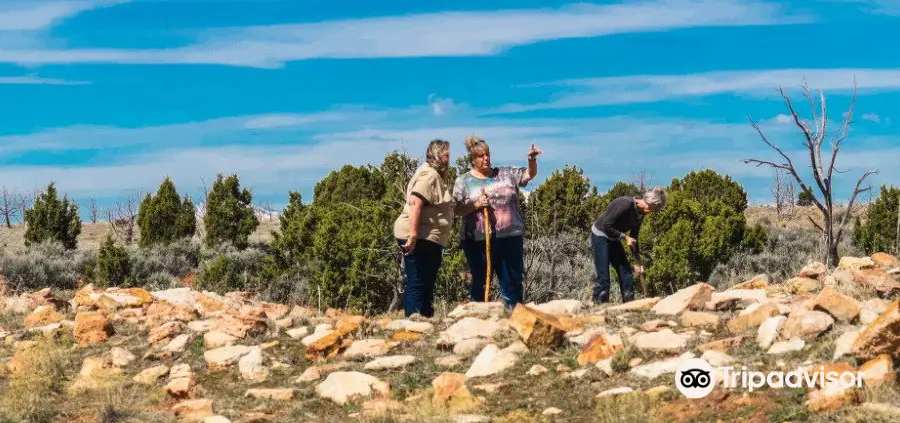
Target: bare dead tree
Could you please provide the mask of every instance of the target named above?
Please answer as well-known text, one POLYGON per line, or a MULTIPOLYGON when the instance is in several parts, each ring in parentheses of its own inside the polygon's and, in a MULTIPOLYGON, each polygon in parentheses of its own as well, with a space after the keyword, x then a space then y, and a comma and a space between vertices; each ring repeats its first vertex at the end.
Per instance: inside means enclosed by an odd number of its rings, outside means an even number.
POLYGON ((758 166, 764 165, 785 171, 795 179, 801 190, 810 196, 814 204, 822 214, 822 224, 810 218, 813 225, 822 232, 825 246, 824 259, 826 266, 833 267, 838 263, 838 253, 837 248, 847 224, 850 220, 854 203, 859 194, 871 190, 871 186, 864 188, 860 187, 869 176, 878 172, 878 170, 867 170, 858 179, 842 216, 836 216, 834 210, 833 176, 835 169, 835 160, 843 142, 846 138, 851 124, 857 91, 855 82, 849 109, 839 127, 830 136, 830 160, 824 161, 822 154, 822 146, 828 135, 828 120, 825 95, 822 91, 818 90, 820 100, 818 106, 805 81, 801 86, 811 108, 814 128, 799 116, 789 96, 781 86, 779 91, 793 119, 793 123, 801 130, 814 180, 815 187, 804 181, 790 157, 784 151, 769 140, 754 120, 750 118, 751 125, 756 131, 764 143, 777 152, 784 161, 781 163, 753 158, 742 160, 745 164, 752 163, 758 166), (812 190, 818 187, 818 194, 812 190))
POLYGON ((11 228, 12 221, 18 216, 21 210, 20 206, 18 204, 18 194, 10 191, 4 186, 0 195, 0 215, 2 215, 5 224, 7 228, 11 228))
POLYGON ((24 222, 25 213, 28 209, 32 207, 34 203, 34 199, 37 198, 38 192, 36 190, 31 192, 23 191, 17 194, 17 197, 15 202, 18 208, 18 212, 24 222))
POLYGON ((787 215, 793 215, 794 195, 794 186, 792 181, 786 177, 781 169, 774 169, 773 176, 773 180, 770 189, 776 209, 776 214, 779 219, 787 215))
POLYGON ((92 224, 97 224, 99 217, 99 209, 98 202, 95 196, 89 199, 88 209, 89 211, 89 218, 92 224))
POLYGON ((136 221, 139 210, 139 203, 140 193, 134 195, 130 195, 123 199, 118 201, 113 205, 107 209, 107 215, 108 221, 114 233, 120 240, 128 245, 132 244, 134 240, 136 221))
POLYGON ((641 194, 645 193, 652 182, 646 171, 642 169, 634 178, 632 183, 638 189, 641 194))

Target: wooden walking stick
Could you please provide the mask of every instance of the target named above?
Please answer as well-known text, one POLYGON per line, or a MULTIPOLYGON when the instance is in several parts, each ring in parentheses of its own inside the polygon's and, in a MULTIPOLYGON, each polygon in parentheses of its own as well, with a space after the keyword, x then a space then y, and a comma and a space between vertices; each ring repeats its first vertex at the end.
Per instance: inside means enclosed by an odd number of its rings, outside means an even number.
MULTIPOLYGON (((485 205, 483 209, 484 227, 485 233, 486 255, 486 269, 485 292, 485 302, 489 302, 490 283, 492 278, 490 236, 490 226, 488 209, 485 205)), ((482 188, 482 200, 487 196, 482 188)))

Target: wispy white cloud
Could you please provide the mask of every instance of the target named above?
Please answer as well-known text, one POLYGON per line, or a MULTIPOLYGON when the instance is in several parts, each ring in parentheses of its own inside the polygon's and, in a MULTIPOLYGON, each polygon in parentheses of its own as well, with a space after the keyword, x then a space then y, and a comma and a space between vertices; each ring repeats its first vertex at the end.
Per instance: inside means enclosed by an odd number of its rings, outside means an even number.
POLYGON ((66 19, 85 11, 116 4, 125 3, 131 0, 0 0, 0 31, 36 31, 46 29, 66 19))
POLYGON ((779 5, 759 0, 651 0, 647 1, 608 5, 577 4, 555 9, 507 10, 484 12, 450 12, 293 24, 213 29, 199 33, 195 43, 177 48, 152 50, 106 49, 0 49, 0 62, 32 65, 57 63, 190 64, 213 64, 273 68, 291 61, 319 58, 381 58, 490 55, 515 47, 551 40, 602 36, 626 33, 660 31, 682 28, 786 24, 811 21, 809 16, 792 16, 779 5))
POLYGON ((860 5, 861 9, 869 13, 893 16, 900 16, 900 3, 896 0, 836 0, 848 3, 855 3, 860 5))
POLYGON ((6 77, 0 76, 0 84, 36 85, 86 85, 91 83, 87 81, 76 81, 52 78, 44 78, 33 76, 22 76, 6 77))
POLYGON ((521 87, 554 86, 565 87, 564 91, 548 102, 533 104, 509 104, 496 109, 494 113, 509 113, 547 109, 556 109, 637 103, 646 103, 725 94, 753 96, 774 95, 778 86, 783 86, 790 91, 806 80, 811 89, 821 89, 826 92, 844 92, 853 88, 855 82, 860 92, 866 90, 877 91, 900 90, 900 69, 888 69, 841 68, 837 69, 794 69, 739 71, 722 71, 681 75, 641 75, 618 77, 577 79, 526 85, 521 87))
POLYGON ((877 123, 881 123, 882 121, 882 117, 877 114, 873 113, 864 113, 866 114, 862 114, 860 118, 863 120, 869 121, 877 123))

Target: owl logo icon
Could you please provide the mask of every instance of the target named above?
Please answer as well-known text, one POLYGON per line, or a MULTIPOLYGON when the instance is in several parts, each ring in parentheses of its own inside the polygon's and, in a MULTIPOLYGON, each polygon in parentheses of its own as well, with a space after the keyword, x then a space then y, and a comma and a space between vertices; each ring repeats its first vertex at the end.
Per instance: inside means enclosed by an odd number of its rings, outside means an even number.
POLYGON ((692 358, 681 362, 675 375, 675 381, 676 387, 685 397, 695 399, 702 398, 708 395, 715 388, 715 373, 712 367, 707 361, 697 358, 692 358))

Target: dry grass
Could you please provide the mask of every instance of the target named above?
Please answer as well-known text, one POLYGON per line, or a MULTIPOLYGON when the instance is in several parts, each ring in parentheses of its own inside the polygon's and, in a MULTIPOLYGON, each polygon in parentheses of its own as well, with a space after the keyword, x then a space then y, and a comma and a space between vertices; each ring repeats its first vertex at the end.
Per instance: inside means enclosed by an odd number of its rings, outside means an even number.
MULTIPOLYGON (((83 223, 81 233, 78 237, 78 249, 85 251, 97 251, 111 229, 109 223, 83 223)), ((0 250, 16 252, 25 250, 24 235, 26 228, 25 224, 14 224, 10 229, 0 224, 0 250)), ((271 221, 261 221, 259 226, 250 236, 249 243, 267 243, 271 241, 271 232, 279 230, 280 224, 278 220, 271 221)), ((202 233, 203 227, 202 221, 198 221, 198 233, 202 233)), ((138 239, 137 229, 136 229, 135 243, 138 239)))

